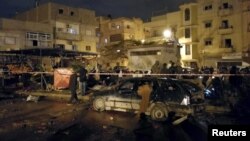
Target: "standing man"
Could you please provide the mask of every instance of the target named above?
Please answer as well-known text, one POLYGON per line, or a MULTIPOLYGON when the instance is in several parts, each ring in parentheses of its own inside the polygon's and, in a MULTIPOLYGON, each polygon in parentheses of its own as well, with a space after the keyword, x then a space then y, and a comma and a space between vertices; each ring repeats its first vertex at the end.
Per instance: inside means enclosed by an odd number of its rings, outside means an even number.
POLYGON ((87 70, 85 68, 85 64, 82 64, 84 65, 80 68, 79 73, 80 82, 79 80, 80 84, 80 92, 82 96, 86 94, 87 79, 87 70))
POLYGON ((74 104, 76 104, 78 101, 77 92, 76 94, 77 84, 77 75, 75 71, 73 69, 73 72, 70 77, 69 86, 71 93, 71 97, 69 103, 74 104))
POLYGON ((142 99, 140 103, 140 109, 139 114, 144 113, 146 112, 148 107, 150 103, 150 97, 152 90, 152 84, 146 82, 142 82, 142 84, 140 84, 137 91, 138 95, 142 97, 142 99))

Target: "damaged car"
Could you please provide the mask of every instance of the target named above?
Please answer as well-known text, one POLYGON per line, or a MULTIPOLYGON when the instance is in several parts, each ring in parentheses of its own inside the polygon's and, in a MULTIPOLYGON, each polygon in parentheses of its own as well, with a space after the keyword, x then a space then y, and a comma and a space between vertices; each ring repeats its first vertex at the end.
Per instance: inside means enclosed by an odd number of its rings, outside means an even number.
POLYGON ((140 103, 142 99, 137 92, 139 86, 143 83, 148 83, 152 84, 152 92, 150 96, 150 103, 147 109, 146 114, 150 116, 154 120, 163 120, 167 118, 168 112, 173 111, 177 113, 177 115, 183 115, 192 114, 194 111, 192 104, 193 101, 199 101, 195 98, 203 96, 194 96, 197 95, 203 95, 202 90, 197 88, 192 82, 188 82, 182 81, 175 79, 166 78, 148 77, 140 77, 136 78, 128 78, 123 80, 115 87, 113 89, 100 91, 93 93, 92 98, 93 109, 97 111, 101 111, 110 110, 128 112, 138 112, 140 109, 140 103))

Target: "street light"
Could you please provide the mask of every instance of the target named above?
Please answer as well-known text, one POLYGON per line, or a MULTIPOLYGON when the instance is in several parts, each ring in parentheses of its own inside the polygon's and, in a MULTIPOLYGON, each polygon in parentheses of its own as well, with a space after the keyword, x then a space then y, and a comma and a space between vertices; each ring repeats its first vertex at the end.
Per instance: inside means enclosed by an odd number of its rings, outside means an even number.
POLYGON ((167 39, 171 38, 172 37, 172 33, 171 30, 167 29, 163 31, 163 36, 167 39))

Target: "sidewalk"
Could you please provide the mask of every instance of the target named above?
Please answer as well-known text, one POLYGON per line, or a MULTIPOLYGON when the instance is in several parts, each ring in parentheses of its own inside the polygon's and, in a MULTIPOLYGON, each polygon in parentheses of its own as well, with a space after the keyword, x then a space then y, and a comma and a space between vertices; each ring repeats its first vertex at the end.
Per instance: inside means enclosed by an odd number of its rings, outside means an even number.
MULTIPOLYGON (((69 100, 71 95, 70 92, 71 91, 65 90, 51 91, 41 90, 33 91, 35 90, 29 91, 20 90, 15 92, 18 93, 16 94, 23 96, 27 96, 31 95, 32 96, 45 97, 47 99, 57 100, 61 100, 65 101, 64 100, 68 101, 69 100)), ((90 99, 90 94, 82 96, 78 94, 78 96, 77 94, 79 100, 82 101, 89 101, 90 99)))

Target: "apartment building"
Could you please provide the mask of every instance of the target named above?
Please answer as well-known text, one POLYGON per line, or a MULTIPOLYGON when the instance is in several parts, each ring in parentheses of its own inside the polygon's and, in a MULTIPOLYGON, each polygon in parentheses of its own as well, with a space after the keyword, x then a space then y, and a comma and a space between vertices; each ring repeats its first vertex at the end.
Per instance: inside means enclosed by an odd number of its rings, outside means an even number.
MULTIPOLYGON (((175 48, 177 53, 173 53, 177 55, 175 58, 179 58, 176 63, 181 63, 182 66, 186 66, 187 67, 191 65, 193 65, 193 67, 197 67, 198 60, 197 55, 197 9, 196 11, 197 4, 193 3, 190 4, 186 4, 181 6, 179 11, 168 13, 164 14, 166 15, 161 15, 152 17, 150 22, 148 22, 144 23, 145 41, 146 42, 153 42, 156 44, 161 44, 164 42, 174 42, 173 46, 171 47, 175 48), (164 34, 167 30, 171 34, 168 38, 164 34)), ((172 61, 176 60, 173 57, 172 61)), ((169 63, 164 61, 163 61, 163 63, 169 63)))
POLYGON ((145 41, 161 42, 164 38, 163 34, 164 30, 169 29, 174 34, 175 38, 181 45, 180 51, 182 66, 196 67, 197 66, 208 66, 219 67, 223 65, 244 65, 250 63, 249 58, 250 47, 249 43, 250 33, 249 29, 250 25, 250 0, 197 0, 196 2, 183 4, 179 6, 180 10, 163 15, 152 17, 150 22, 144 23, 145 41))
POLYGON ((140 43, 144 38, 143 25, 143 21, 139 18, 128 18, 122 17, 113 19, 111 16, 107 16, 109 17, 98 17, 97 20, 99 23, 99 27, 97 31, 97 34, 99 38, 99 41, 98 50, 100 54, 99 58, 99 62, 100 64, 104 64, 108 63, 112 66, 114 66, 118 63, 122 66, 127 66, 128 64, 127 51, 130 45, 134 43, 134 42, 138 42, 140 43))
POLYGON ((249 8, 250 10, 249 0, 198 0, 198 22, 199 26, 198 30, 199 42, 199 51, 201 60, 203 65, 215 66, 219 67, 225 65, 242 65, 246 62, 243 59, 243 52, 249 48, 249 26, 250 20, 249 12, 250 14, 249 8))
POLYGON ((16 15, 15 19, 24 21, 28 21, 47 24, 51 26, 53 30, 54 39, 53 40, 53 48, 61 48, 66 50, 84 52, 89 52, 96 53, 96 46, 98 42, 98 38, 96 37, 96 33, 95 31, 98 26, 95 17, 95 12, 87 9, 70 7, 65 5, 50 2, 38 6, 32 9, 22 13, 16 15))
POLYGON ((0 19, 0 51, 5 51, 20 50, 24 49, 45 48, 52 48, 53 46, 53 29, 47 24, 32 22, 27 21, 23 21, 8 19, 0 19))
POLYGON ((113 19, 110 17, 98 17, 99 25, 99 32, 100 42, 100 46, 105 46, 115 44, 121 42, 119 41, 131 40, 140 41, 144 39, 143 25, 143 21, 141 19, 137 18, 128 18, 122 17, 113 19))

